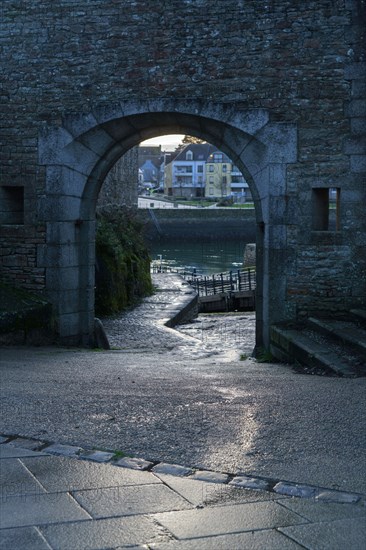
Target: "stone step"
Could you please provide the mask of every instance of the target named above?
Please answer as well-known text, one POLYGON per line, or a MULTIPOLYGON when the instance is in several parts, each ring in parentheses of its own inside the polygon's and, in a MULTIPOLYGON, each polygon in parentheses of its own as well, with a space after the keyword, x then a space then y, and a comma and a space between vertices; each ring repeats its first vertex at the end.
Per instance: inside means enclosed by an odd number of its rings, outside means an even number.
POLYGON ((297 362, 313 369, 320 369, 329 373, 334 373, 343 377, 353 377, 366 375, 366 366, 346 350, 342 351, 331 343, 327 337, 323 336, 319 337, 317 333, 306 327, 289 328, 274 326, 271 329, 271 351, 278 359, 296 363, 297 362))
POLYGON ((359 326, 354 322, 349 320, 327 319, 321 319, 310 317, 307 322, 307 325, 311 328, 317 330, 323 334, 343 343, 350 346, 353 351, 357 351, 366 360, 366 330, 359 326))

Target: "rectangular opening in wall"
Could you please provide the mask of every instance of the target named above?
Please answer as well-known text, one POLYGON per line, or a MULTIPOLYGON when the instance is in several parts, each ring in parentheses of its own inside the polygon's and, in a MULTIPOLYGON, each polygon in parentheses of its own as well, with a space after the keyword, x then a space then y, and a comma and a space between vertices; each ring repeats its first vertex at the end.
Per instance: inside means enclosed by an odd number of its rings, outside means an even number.
POLYGON ((0 223, 10 225, 20 225, 24 224, 24 187, 18 186, 0 186, 0 223))
POLYGON ((340 196, 341 188, 331 188, 329 191, 329 229, 331 230, 340 231, 340 196))
POLYGON ((340 227, 340 188, 312 188, 312 227, 313 231, 339 231, 340 227))

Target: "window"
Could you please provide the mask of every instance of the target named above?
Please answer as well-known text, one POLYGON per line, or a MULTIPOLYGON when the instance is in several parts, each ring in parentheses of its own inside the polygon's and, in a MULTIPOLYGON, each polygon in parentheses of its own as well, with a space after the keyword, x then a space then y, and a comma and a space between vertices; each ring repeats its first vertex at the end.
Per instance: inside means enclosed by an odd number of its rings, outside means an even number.
POLYGON ((214 183, 214 178, 215 177, 211 176, 209 178, 209 183, 212 184, 214 183))
POLYGON ((186 160, 193 160, 193 155, 192 151, 187 151, 186 156, 186 160))
POLYGON ((203 173, 203 165, 198 165, 197 168, 197 172, 199 173, 203 173))
POLYGON ((214 191, 213 187, 210 187, 209 189, 209 193, 210 195, 214 195, 214 191))
POLYGON ((225 176, 223 176, 222 179, 222 183, 226 185, 227 181, 227 177, 225 176))
POLYGON ((313 231, 328 231, 332 230, 339 231, 340 227, 340 188, 312 188, 312 227, 313 231))
POLYGON ((214 167, 211 163, 209 166, 209 172, 214 172, 214 167))
POLYGON ((222 169, 225 174, 227 171, 227 165, 225 164, 223 164, 222 169))
POLYGON ((24 224, 24 187, 18 186, 2 186, 0 189, 0 223, 12 225, 20 225, 24 224))

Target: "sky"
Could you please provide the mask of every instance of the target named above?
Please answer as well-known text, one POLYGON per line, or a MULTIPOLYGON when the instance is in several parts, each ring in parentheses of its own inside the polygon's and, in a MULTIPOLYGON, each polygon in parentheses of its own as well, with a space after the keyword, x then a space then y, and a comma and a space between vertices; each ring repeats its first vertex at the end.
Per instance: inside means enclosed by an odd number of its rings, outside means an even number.
POLYGON ((155 137, 157 138, 152 138, 141 143, 140 145, 153 146, 157 146, 162 145, 162 150, 166 151, 170 151, 175 150, 177 146, 181 143, 184 137, 184 134, 169 134, 171 135, 166 135, 155 137))

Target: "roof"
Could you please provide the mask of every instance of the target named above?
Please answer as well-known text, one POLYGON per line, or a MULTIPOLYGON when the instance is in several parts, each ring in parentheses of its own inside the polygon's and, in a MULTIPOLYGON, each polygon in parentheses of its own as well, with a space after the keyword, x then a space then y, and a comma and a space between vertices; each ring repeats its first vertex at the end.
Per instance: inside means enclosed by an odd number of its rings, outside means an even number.
POLYGON ((217 150, 216 147, 208 143, 198 143, 194 144, 189 144, 175 157, 174 161, 187 161, 186 156, 187 152, 191 151, 193 156, 192 159, 194 161, 206 161, 210 154, 217 150))

